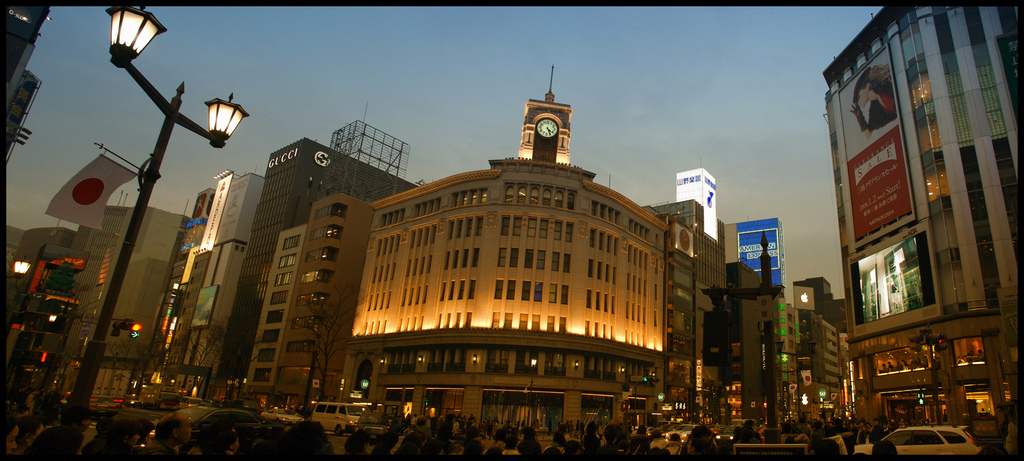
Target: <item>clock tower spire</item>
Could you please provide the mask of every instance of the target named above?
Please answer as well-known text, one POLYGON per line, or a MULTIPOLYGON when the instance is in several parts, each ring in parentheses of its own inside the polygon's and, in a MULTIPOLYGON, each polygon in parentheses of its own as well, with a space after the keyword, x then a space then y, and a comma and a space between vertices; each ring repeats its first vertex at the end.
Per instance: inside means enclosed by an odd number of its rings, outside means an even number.
POLYGON ((552 66, 548 92, 544 101, 529 99, 525 106, 522 134, 518 158, 541 162, 565 164, 569 164, 569 143, 571 134, 570 125, 572 109, 568 104, 555 103, 552 90, 554 65, 552 66))

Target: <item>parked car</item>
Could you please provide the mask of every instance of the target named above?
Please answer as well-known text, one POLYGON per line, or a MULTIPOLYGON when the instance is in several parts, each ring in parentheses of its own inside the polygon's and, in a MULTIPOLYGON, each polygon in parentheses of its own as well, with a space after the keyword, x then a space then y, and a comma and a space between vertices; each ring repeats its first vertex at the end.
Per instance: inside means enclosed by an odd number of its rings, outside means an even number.
POLYGON ((99 416, 113 416, 119 413, 120 410, 123 409, 123 404, 116 402, 112 396, 94 396, 90 398, 89 407, 93 414, 99 416))
POLYGON ((356 423, 356 429, 362 429, 370 436, 371 440, 375 440, 389 431, 388 424, 381 413, 366 411, 359 417, 356 423))
POLYGON ((185 453, 195 445, 203 446, 214 434, 209 434, 210 425, 215 421, 222 418, 232 419, 235 423, 234 428, 239 438, 240 450, 244 453, 249 450, 257 439, 275 440, 285 431, 285 426, 281 422, 267 419, 250 410, 235 408, 216 408, 196 406, 181 409, 177 412, 189 418, 192 431, 192 439, 178 451, 185 453))
MULTIPOLYGON (((882 439, 893 443, 900 455, 910 454, 933 455, 972 455, 977 453, 981 450, 972 436, 959 427, 953 426, 911 426, 897 429, 882 439)), ((860 444, 855 446, 854 454, 871 454, 873 444, 860 444)))
POLYGON ((294 411, 289 409, 274 408, 261 413, 261 416, 270 420, 276 420, 286 424, 292 424, 303 420, 303 417, 294 411))

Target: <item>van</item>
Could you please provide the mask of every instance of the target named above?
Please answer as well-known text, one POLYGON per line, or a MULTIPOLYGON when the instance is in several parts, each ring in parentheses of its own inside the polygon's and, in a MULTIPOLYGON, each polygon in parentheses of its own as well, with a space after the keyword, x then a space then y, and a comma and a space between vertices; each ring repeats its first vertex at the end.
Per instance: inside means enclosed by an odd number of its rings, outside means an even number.
POLYGON ((202 399, 194 397, 182 397, 181 401, 180 403, 181 407, 206 406, 205 402, 202 399))
POLYGON ((336 402, 318 402, 313 404, 313 410, 310 418, 320 423, 326 431, 331 431, 337 435, 354 432, 359 418, 367 408, 365 405, 336 402))

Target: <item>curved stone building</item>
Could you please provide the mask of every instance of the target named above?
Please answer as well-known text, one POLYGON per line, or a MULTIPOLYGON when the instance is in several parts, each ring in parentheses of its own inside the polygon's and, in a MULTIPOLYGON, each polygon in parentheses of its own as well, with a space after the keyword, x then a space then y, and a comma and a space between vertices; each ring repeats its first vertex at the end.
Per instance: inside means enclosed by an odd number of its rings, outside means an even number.
POLYGON ((658 408, 657 388, 643 383, 664 371, 664 254, 667 225, 650 212, 615 191, 594 182, 595 174, 568 164, 570 106, 554 102, 550 92, 545 101, 531 100, 526 104, 519 158, 490 161, 490 169, 462 173, 371 203, 374 215, 352 335, 348 343, 342 399, 382 404, 386 410, 431 415, 453 413, 504 421, 534 421, 547 428, 562 422, 637 418, 658 408))

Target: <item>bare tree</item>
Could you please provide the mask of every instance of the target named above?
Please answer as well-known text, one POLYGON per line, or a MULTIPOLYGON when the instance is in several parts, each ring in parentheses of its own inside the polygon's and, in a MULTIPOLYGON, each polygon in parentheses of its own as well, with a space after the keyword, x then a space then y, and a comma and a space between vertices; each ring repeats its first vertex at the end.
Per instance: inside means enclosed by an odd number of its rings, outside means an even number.
MULTIPOLYGON (((295 319, 298 326, 306 330, 307 336, 311 341, 312 351, 311 370, 307 387, 306 401, 308 401, 308 391, 314 375, 314 370, 318 372, 322 387, 326 384, 330 364, 337 355, 345 350, 352 328, 358 291, 354 285, 334 286, 331 292, 310 302, 306 307, 309 316, 300 316, 295 319)), ((317 399, 319 400, 319 389, 317 399)))

